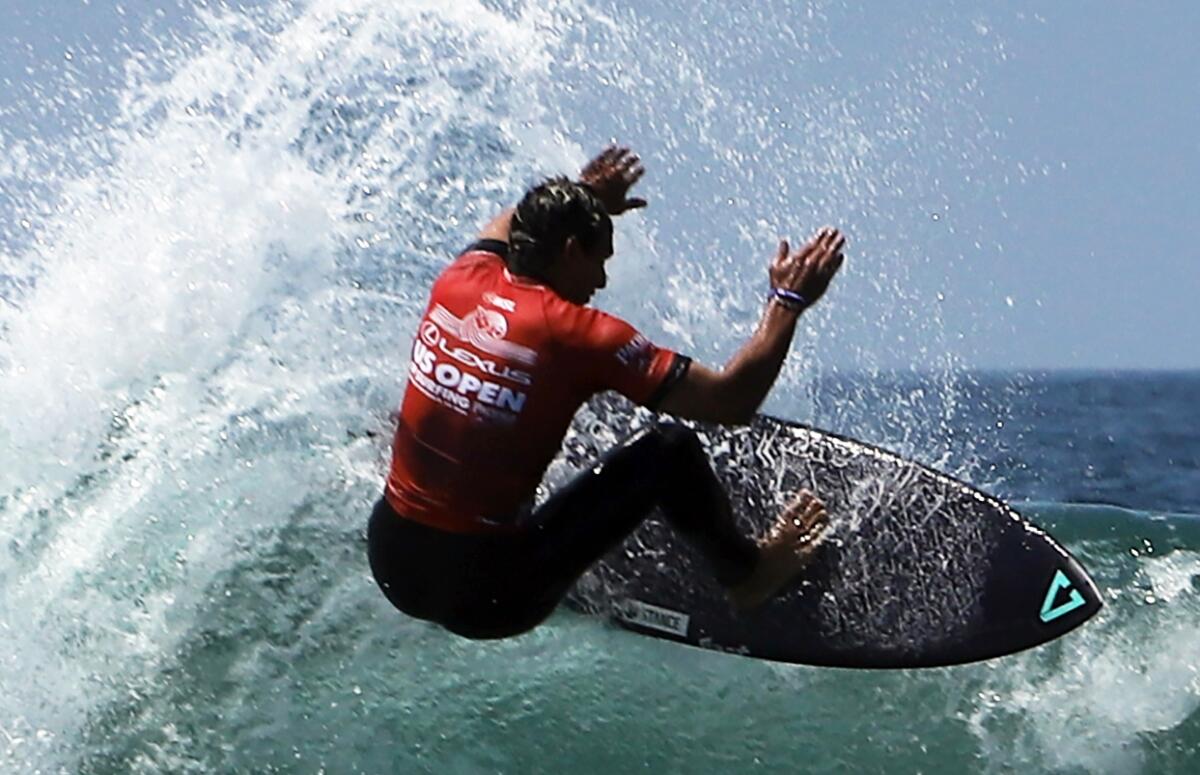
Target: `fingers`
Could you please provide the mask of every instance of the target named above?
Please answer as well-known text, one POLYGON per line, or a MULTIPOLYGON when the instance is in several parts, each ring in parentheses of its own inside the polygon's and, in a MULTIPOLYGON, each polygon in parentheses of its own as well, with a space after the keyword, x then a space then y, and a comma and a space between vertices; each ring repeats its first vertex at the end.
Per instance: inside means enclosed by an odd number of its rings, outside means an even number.
POLYGON ((630 153, 630 148, 626 146, 622 146, 615 144, 611 144, 606 150, 607 159, 610 163, 614 163, 626 155, 630 153))
POLYGON ((611 215, 618 215, 627 211, 647 207, 647 201, 642 198, 625 198, 629 189, 640 180, 645 173, 645 168, 639 156, 631 151, 629 147, 612 144, 604 149, 583 168, 580 180, 589 185, 611 215))
MULTIPOLYGON (((581 172, 585 176, 607 175, 615 167, 622 167, 630 156, 630 149, 627 147, 610 144, 586 164, 581 172)), ((636 164, 637 159, 636 155, 631 156, 636 164)))
POLYGON ((619 146, 614 144, 606 147, 588 166, 594 165, 598 167, 615 168, 625 171, 638 164, 640 160, 638 156, 632 153, 631 148, 624 146, 619 146))
POLYGON ((821 228, 811 239, 806 246, 812 250, 818 250, 822 252, 831 254, 840 251, 845 243, 845 238, 840 231, 832 227, 827 226, 821 228))
POLYGON ((836 273, 844 261, 843 249, 846 241, 844 236, 835 229, 829 239, 823 263, 819 270, 826 284, 836 273))
POLYGON ((826 280, 834 274, 844 259, 842 253, 846 240, 844 235, 838 230, 831 227, 823 227, 814 236, 797 254, 797 260, 805 264, 805 275, 812 274, 826 280))
POLYGON ((832 258, 828 272, 829 277, 832 278, 840 268, 844 260, 844 255, 839 251, 832 258))
POLYGON ((617 155, 612 158, 611 163, 627 186, 631 186, 644 175, 645 170, 638 155, 633 153, 627 148, 620 148, 617 155))
POLYGON ((643 176, 645 171, 639 156, 631 151, 628 147, 612 145, 608 147, 587 165, 585 172, 597 177, 623 180, 627 185, 631 185, 643 176))
POLYGON ((773 287, 794 291, 804 297, 809 305, 819 300, 844 261, 842 251, 846 243, 846 237, 837 229, 827 226, 821 228, 805 243, 793 252, 788 252, 785 241, 780 243, 780 249, 775 256, 770 269, 770 278, 773 287))
POLYGON ((616 150, 616 145, 609 145, 598 154, 587 162, 582 170, 582 174, 586 176, 594 174, 609 164, 616 150))
POLYGON ((831 229, 827 237, 826 249, 829 254, 837 254, 841 252, 844 247, 846 241, 845 237, 839 230, 831 229))
POLYGON ((614 163, 623 155, 629 152, 629 148, 616 145, 617 144, 610 144, 601 152, 597 158, 602 164, 610 165, 614 163))
POLYGON ((845 244, 845 236, 836 230, 832 230, 826 237, 824 243, 824 251, 827 257, 831 259, 836 258, 840 260, 842 250, 845 244))

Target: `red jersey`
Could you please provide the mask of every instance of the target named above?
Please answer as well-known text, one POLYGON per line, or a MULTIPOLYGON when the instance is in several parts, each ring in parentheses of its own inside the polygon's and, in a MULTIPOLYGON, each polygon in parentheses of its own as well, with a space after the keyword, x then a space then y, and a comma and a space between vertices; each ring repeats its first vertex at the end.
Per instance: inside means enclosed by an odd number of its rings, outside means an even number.
POLYGON ((438 528, 460 532, 513 529, 515 516, 533 495, 580 405, 596 393, 612 388, 641 405, 652 405, 685 372, 689 359, 655 345, 626 322, 598 310, 568 302, 548 287, 511 276, 501 255, 505 243, 490 240, 474 244, 436 279, 414 342, 385 497, 398 514, 438 528))

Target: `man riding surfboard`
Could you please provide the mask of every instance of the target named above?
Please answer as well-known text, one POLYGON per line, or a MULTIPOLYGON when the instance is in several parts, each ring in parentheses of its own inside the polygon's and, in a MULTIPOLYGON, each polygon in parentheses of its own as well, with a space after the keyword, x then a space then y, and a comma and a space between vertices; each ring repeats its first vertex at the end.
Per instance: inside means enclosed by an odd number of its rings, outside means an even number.
POLYGON ((727 497, 695 432, 680 424, 661 423, 622 443, 534 509, 533 495, 563 439, 574 413, 592 394, 611 389, 644 406, 681 418, 728 424, 749 423, 775 381, 791 344, 798 316, 821 297, 842 263, 843 236, 833 228, 822 229, 797 251, 782 240, 768 270, 772 290, 756 330, 722 369, 711 369, 651 342, 626 322, 587 305, 596 291, 605 287, 612 248, 612 217, 647 204, 627 194, 645 170, 628 148, 609 147, 584 167, 578 181, 552 177, 528 190, 516 207, 499 214, 436 280, 415 337, 385 492, 372 513, 368 529, 370 569, 385 595, 400 610, 471 638, 508 637, 531 629, 546 618, 578 578, 658 507, 668 523, 701 551, 736 607, 762 604, 803 567, 827 524, 823 503, 804 490, 785 508, 768 534, 756 542, 737 532, 727 497))

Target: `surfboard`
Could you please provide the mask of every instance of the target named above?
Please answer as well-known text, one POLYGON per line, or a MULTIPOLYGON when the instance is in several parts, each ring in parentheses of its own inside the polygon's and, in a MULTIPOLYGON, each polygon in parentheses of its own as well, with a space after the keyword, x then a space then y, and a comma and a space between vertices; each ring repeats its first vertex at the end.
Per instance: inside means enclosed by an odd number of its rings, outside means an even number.
MULTIPOLYGON (((1049 535, 1000 500, 950 476, 877 447, 787 420, 760 415, 751 425, 737 428, 695 425, 730 496, 738 522, 748 535, 762 535, 795 491, 807 487, 827 504, 831 527, 809 565, 774 598, 757 609, 735 610, 707 569, 703 557, 654 515, 578 582, 567 599, 575 609, 604 616, 634 632, 704 648, 780 662, 852 668, 912 668, 945 666, 994 658, 1046 643, 1080 626, 1102 607, 1098 589, 1081 564, 1049 535)), ((641 423, 624 403, 607 398, 591 402, 567 443, 567 459, 591 460, 641 423)))

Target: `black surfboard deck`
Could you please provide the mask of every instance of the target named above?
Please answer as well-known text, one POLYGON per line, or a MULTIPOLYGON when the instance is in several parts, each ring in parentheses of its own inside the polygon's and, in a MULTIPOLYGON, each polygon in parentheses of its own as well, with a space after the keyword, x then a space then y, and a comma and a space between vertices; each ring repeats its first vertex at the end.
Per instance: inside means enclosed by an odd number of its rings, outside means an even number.
MULTIPOLYGON (((1078 627, 1102 607, 1098 590, 1082 566, 1055 540, 999 500, 945 474, 870 445, 788 421, 760 415, 751 426, 733 429, 697 425, 714 467, 729 492, 738 521, 747 534, 762 535, 794 491, 808 487, 827 503, 831 528, 809 566, 773 600, 750 612, 733 610, 699 554, 655 515, 578 582, 567 601, 578 610, 607 616, 629 630, 705 648, 787 663, 858 668, 905 668, 946 666, 998 657, 1045 643, 1078 627)), ((640 423, 622 403, 606 399, 590 403, 567 442, 568 459, 590 460, 640 423)))

